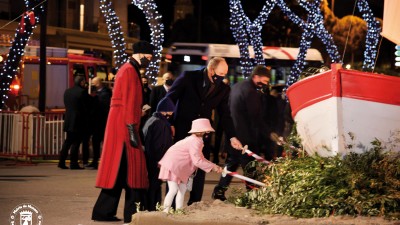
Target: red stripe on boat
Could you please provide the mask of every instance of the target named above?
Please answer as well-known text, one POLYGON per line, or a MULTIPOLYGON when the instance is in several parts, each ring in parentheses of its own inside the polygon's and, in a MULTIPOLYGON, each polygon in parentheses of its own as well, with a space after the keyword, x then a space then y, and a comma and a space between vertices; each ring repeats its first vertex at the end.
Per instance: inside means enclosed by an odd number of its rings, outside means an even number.
POLYGON ((314 104, 333 97, 343 97, 361 100, 377 102, 386 104, 399 105, 400 107, 400 78, 398 77, 351 70, 339 69, 337 64, 332 65, 332 70, 324 72, 320 74, 311 76, 295 83, 288 89, 287 94, 290 101, 293 118, 302 109, 314 104))

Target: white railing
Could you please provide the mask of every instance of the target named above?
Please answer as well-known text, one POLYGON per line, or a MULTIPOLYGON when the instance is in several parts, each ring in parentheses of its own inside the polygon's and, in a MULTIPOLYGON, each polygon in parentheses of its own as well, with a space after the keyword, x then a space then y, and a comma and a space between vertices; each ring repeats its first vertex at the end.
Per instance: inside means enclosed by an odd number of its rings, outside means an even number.
POLYGON ((0 156, 4 156, 30 159, 33 157, 42 157, 57 156, 65 139, 65 134, 63 130, 63 111, 59 112, 31 113, 3 111, 0 114, 0 156))

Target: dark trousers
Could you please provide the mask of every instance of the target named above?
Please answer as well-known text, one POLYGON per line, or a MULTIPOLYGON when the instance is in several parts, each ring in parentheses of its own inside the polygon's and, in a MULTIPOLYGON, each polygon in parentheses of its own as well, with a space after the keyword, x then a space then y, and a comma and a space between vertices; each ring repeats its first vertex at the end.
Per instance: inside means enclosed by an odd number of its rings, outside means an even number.
POLYGON ((98 161, 100 157, 100 149, 101 143, 103 140, 104 139, 105 127, 101 127, 103 128, 97 129, 93 132, 92 141, 93 155, 93 159, 92 163, 95 165, 98 165, 98 161))
MULTIPOLYGON (((203 171, 204 170, 198 169, 195 177, 194 177, 192 190, 190 193, 190 197, 187 204, 190 205, 195 202, 197 202, 201 201, 204 189, 205 179, 205 175, 207 174, 203 171)), ((210 143, 211 139, 211 135, 206 136, 203 139, 204 143, 203 154, 206 159, 209 160, 210 158, 211 147, 210 143)))
POLYGON ((93 165, 98 165, 98 161, 100 157, 100 150, 101 142, 103 141, 104 137, 105 127, 98 127, 84 135, 82 145, 82 160, 84 164, 87 164, 89 159, 89 144, 90 138, 91 136, 93 155, 93 159, 92 161, 93 165))
MULTIPOLYGON (((226 166, 228 171, 235 172, 236 172, 239 167, 240 165, 244 171, 248 163, 254 160, 255 159, 251 157, 246 154, 242 154, 239 150, 233 149, 227 142, 228 154, 227 158, 225 162, 225 166, 226 166)), ((225 190, 229 186, 231 182, 233 177, 228 175, 224 177, 222 176, 221 175, 219 182, 216 187, 216 189, 225 190)), ((251 147, 250 145, 250 150, 255 151, 251 147)))
POLYGON ((91 134, 88 132, 83 135, 82 146, 82 158, 83 164, 88 164, 89 154, 90 154, 89 147, 90 143, 89 145, 91 134))
POLYGON ((82 141, 82 137, 80 133, 78 132, 67 132, 66 138, 62 146, 60 153, 59 161, 59 165, 65 165, 65 162, 68 156, 68 153, 70 149, 70 159, 71 165, 78 165, 79 148, 80 144, 82 141))
POLYGON ((146 198, 145 200, 146 193, 146 189, 138 189, 130 188, 127 184, 126 180, 127 172, 127 165, 126 150, 124 150, 122 155, 120 167, 115 185, 112 189, 102 189, 93 209, 92 216, 92 220, 97 220, 101 221, 116 216, 118 206, 121 194, 123 189, 125 189, 124 221, 124 223, 130 223, 132 219, 132 215, 137 212, 136 209, 137 206, 136 203, 140 203, 140 210, 144 210, 146 207, 146 198))
POLYGON ((219 162, 219 154, 221 146, 221 144, 224 140, 223 139, 223 133, 222 120, 218 120, 218 123, 217 128, 215 134, 215 141, 213 149, 212 147, 213 159, 213 163, 217 164, 218 166, 219 162))
POLYGON ((158 179, 160 169, 158 168, 157 164, 153 165, 152 166, 149 162, 148 165, 148 169, 149 187, 147 193, 147 201, 148 207, 147 207, 149 211, 156 211, 157 202, 161 205, 162 197, 162 189, 161 184, 162 186, 162 181, 158 179))

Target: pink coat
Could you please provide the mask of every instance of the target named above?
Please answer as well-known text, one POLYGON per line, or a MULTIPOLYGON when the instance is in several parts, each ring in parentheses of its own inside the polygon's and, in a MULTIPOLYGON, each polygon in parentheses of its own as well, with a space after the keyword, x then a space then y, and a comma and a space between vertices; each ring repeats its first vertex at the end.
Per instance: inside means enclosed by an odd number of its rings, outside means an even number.
MULTIPOLYGON (((215 164, 205 159, 202 153, 202 149, 204 145, 202 138, 196 136, 193 134, 176 143, 170 147, 163 157, 159 162, 159 164, 161 167, 160 171, 168 170, 182 181, 186 183, 190 175, 198 168, 202 169, 206 172, 210 172, 215 165, 215 164)), ((169 179, 167 177, 163 176, 164 174, 160 173, 159 179, 165 180, 169 179)))

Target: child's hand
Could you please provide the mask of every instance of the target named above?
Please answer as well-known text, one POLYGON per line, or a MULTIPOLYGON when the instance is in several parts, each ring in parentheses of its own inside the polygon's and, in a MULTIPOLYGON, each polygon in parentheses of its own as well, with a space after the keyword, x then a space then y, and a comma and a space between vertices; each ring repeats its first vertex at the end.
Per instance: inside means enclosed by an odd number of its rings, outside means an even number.
POLYGON ((218 173, 222 173, 223 170, 224 169, 216 165, 213 167, 213 171, 218 173))

